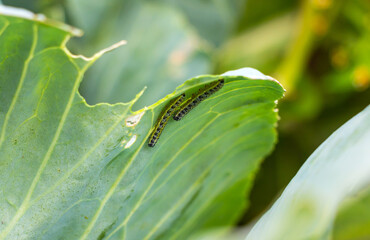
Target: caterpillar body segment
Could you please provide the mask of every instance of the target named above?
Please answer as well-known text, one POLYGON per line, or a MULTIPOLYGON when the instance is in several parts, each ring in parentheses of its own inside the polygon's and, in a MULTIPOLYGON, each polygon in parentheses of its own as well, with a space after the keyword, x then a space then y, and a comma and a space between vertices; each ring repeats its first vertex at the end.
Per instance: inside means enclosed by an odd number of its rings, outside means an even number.
POLYGON ((200 90, 197 94, 193 94, 191 98, 187 100, 184 104, 182 104, 180 108, 174 116, 173 119, 177 121, 181 120, 184 116, 188 113, 201 102, 219 90, 224 86, 224 79, 219 79, 219 80, 200 90))
POLYGON ((149 139, 148 147, 154 147, 158 140, 162 132, 168 121, 176 109, 180 106, 183 101, 185 97, 185 96, 184 92, 183 94, 179 95, 176 99, 166 106, 162 113, 158 118, 157 122, 153 131, 149 139))

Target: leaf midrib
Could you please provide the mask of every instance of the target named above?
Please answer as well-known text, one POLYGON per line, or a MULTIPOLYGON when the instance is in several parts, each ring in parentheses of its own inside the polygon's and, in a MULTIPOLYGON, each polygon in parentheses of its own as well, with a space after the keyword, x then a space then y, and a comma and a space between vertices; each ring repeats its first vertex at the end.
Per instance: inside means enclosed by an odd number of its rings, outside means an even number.
MULTIPOLYGON (((21 90, 22 90, 24 82, 30 61, 32 60, 34 56, 34 52, 36 48, 37 43, 38 31, 38 27, 36 24, 32 24, 33 39, 32 42, 29 54, 25 61, 23 70, 15 93, 8 110, 5 116, 3 125, 0 137, 0 150, 5 139, 6 129, 11 115, 18 98, 21 90)), ((10 24, 8 23, 1 33, 0 36, 10 24)))
MULTIPOLYGON (((153 179, 142 195, 141 194, 140 198, 128 215, 125 218, 119 226, 107 236, 108 240, 113 234, 126 225, 131 217, 135 212, 144 200, 147 194, 152 188, 152 187, 156 181, 162 174, 167 168, 168 165, 172 163, 179 154, 196 138, 200 135, 205 128, 206 128, 221 115, 226 114, 224 113, 217 113, 218 115, 207 124, 196 134, 185 144, 181 147, 179 151, 176 153, 153 179)), ((223 95, 233 91, 261 87, 259 86, 250 86, 248 87, 243 87, 235 89, 233 89, 224 93, 205 100, 205 102, 214 99, 221 97, 223 95)), ((228 98, 223 101, 227 101, 227 99, 235 97, 236 96, 232 96, 228 98)), ((226 112, 226 113, 231 112, 236 110, 231 110, 226 112)), ((217 104, 213 106, 214 108, 217 104)), ((153 156, 154 160, 155 156, 153 156)), ((249 120, 248 122, 245 123, 249 123, 249 120)), ((244 125, 246 124, 241 124, 244 125)))
MULTIPOLYGON (((85 71, 89 65, 87 64, 81 71, 79 68, 69 57, 68 59, 76 69, 78 73, 70 95, 64 111, 59 123, 57 129, 46 153, 36 174, 24 199, 22 203, 13 217, 9 223, 0 234, 0 239, 5 239, 5 238, 15 226, 17 222, 25 213, 30 206, 29 202, 42 174, 53 152, 63 128, 67 118, 77 91, 81 80, 85 71)), ((19 83, 11 104, 5 118, 2 131, 0 138, 0 149, 5 137, 5 133, 8 121, 16 103, 24 83, 25 78, 28 71, 29 64, 34 57, 35 56, 34 51, 35 51, 38 39, 38 24, 32 23, 33 33, 33 40, 31 48, 29 55, 26 60, 24 66, 19 83)))
MULTIPOLYGON (((29 64, 32 59, 34 55, 34 52, 36 48, 38 37, 38 25, 36 24, 32 24, 33 34, 33 40, 28 57, 25 61, 24 67, 22 72, 21 77, 19 82, 14 96, 12 100, 11 104, 5 117, 3 126, 0 138, 0 150, 2 146, 3 141, 4 142, 7 125, 11 114, 13 110, 20 93, 21 89, 23 88, 23 84, 27 73, 29 64)), ((4 239, 14 226, 19 218, 22 211, 23 212, 24 211, 24 207, 23 202, 22 204, 18 209, 16 213, 16 214, 11 221, 6 227, 3 232, 0 233, 0 239, 4 239)))

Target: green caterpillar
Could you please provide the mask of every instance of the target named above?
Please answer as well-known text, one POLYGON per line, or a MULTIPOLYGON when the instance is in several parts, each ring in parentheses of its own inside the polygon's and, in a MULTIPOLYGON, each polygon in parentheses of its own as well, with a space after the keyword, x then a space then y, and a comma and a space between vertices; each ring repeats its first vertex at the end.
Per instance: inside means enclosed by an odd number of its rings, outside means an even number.
POLYGON ((173 118, 177 121, 181 120, 187 113, 201 102, 211 95, 216 92, 223 87, 224 83, 224 79, 220 79, 208 85, 203 89, 199 90, 197 94, 193 94, 191 98, 188 99, 183 103, 185 97, 185 93, 178 96, 178 97, 165 107, 158 119, 155 127, 149 139, 148 147, 154 147, 158 140, 161 134, 169 119, 172 115, 176 109, 180 108, 173 118))
POLYGON ((162 113, 159 117, 157 121, 157 123, 149 139, 148 147, 154 147, 158 140, 161 134, 169 119, 173 113, 180 105, 183 101, 185 97, 184 93, 179 96, 176 99, 166 106, 162 113))
POLYGON ((177 121, 181 120, 184 116, 188 113, 201 102, 211 95, 218 91, 219 90, 224 86, 224 79, 220 79, 217 81, 212 83, 208 86, 207 86, 203 89, 199 90, 198 94, 193 94, 191 98, 190 98, 182 105, 181 106, 178 112, 174 115, 173 119, 177 121))

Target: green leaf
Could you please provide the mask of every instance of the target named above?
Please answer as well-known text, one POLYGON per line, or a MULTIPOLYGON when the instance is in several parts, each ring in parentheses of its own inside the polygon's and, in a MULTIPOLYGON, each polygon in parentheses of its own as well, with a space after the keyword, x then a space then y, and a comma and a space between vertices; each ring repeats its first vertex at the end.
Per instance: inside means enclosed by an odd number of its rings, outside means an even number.
POLYGON ((67 2, 67 8, 75 25, 86 30, 86 36, 80 41, 75 41, 73 46, 86 52, 92 52, 110 45, 115 41, 125 39, 128 43, 127 47, 118 49, 97 62, 95 67, 87 72, 86 78, 81 87, 82 95, 86 97, 88 103, 108 102, 113 103, 131 100, 143 86, 148 86, 148 89, 138 101, 136 107, 143 108, 162 98, 185 80, 194 76, 210 72, 211 66, 210 59, 200 47, 201 41, 184 18, 179 10, 155 2, 124 0, 126 1, 72 0, 67 2))
POLYGON ((340 209, 335 221, 333 232, 333 239, 340 240, 353 240, 370 239, 370 192, 368 188, 367 191, 360 192, 352 196, 345 200, 340 209))
POLYGON ((214 45, 218 46, 222 44, 231 36, 235 33, 237 29, 238 21, 241 17, 247 1, 241 0, 228 0, 230 1, 216 0, 203 1, 195 0, 180 1, 174 0, 160 0, 164 4, 169 5, 177 9, 181 10, 188 20, 197 31, 200 36, 214 45))
MULTIPOLYGON (((257 223, 253 228, 247 239, 330 239, 335 219, 343 204, 370 186, 370 163, 369 159, 370 151, 370 106, 369 106, 334 133, 313 153, 289 184, 281 196, 270 209, 257 223)), ((352 227, 347 221, 343 221, 343 215, 350 217, 359 209, 353 209, 357 204, 350 204, 352 214, 348 214, 346 207, 340 214, 341 219, 338 224, 340 234, 346 237, 348 233, 352 237, 364 236, 368 231, 362 230, 369 222, 369 214, 357 216, 358 223, 352 222, 352 227), (344 229, 352 232, 346 233, 344 229)), ((359 201, 368 201, 364 195, 359 201)))
POLYGON ((72 32, 66 26, 54 27, 50 22, 28 12, 1 7, 0 26, 0 176, 0 239, 123 239, 183 239, 194 233, 219 226, 228 226, 235 222, 246 205, 245 198, 261 161, 272 149, 276 140, 275 126, 277 121, 276 101, 283 96, 283 89, 279 83, 253 69, 242 69, 224 74, 225 86, 194 109, 181 121, 170 120, 155 148, 148 147, 148 138, 161 111, 172 99, 182 93, 188 96, 221 77, 216 75, 201 76, 188 80, 171 94, 149 107, 132 113, 131 109, 141 93, 129 103, 87 105, 78 92, 78 87, 87 68, 109 48, 89 58, 73 55, 64 47, 72 32), (19 17, 6 16, 15 14, 19 17))
MULTIPOLYGON (((197 0, 180 1, 174 0, 143 1, 127 0, 114 0, 110 1, 88 0, 67 0, 66 4, 68 11, 71 15, 73 21, 80 24, 88 33, 96 33, 98 28, 105 29, 101 28, 114 18, 119 21, 116 30, 122 31, 127 23, 126 21, 131 21, 135 19, 136 15, 149 6, 158 10, 152 14, 158 13, 152 20, 153 22, 138 23, 134 24, 141 27, 157 25, 156 20, 162 22, 162 27, 166 28, 174 23, 165 23, 161 21, 166 19, 168 11, 170 11, 177 15, 173 20, 178 21, 179 17, 183 19, 183 26, 177 26, 182 30, 185 28, 194 28, 200 36, 212 45, 220 45, 234 33, 237 27, 238 21, 242 14, 246 4, 244 0, 232 0, 228 1, 218 0, 201 1, 197 0), (118 28, 123 25, 123 29, 118 28), (97 14, 91 14, 93 12, 97 14)), ((151 36, 153 31, 146 31, 146 37, 151 36)), ((165 31, 164 35, 173 35, 172 31, 165 31)), ((175 29, 167 29, 173 31, 175 29)))

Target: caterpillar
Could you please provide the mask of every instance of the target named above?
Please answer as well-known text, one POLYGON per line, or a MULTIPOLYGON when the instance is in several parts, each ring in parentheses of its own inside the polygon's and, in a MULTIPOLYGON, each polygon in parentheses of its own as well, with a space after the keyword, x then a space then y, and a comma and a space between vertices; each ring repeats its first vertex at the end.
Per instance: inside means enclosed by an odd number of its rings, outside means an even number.
POLYGON ((154 147, 158 140, 161 134, 169 119, 173 113, 180 105, 183 101, 185 97, 185 93, 183 93, 174 100, 169 104, 168 104, 162 112, 158 119, 155 127, 149 139, 148 147, 154 147))
POLYGON ((224 79, 219 79, 218 81, 214 82, 207 86, 203 89, 199 90, 198 94, 193 94, 191 98, 190 98, 182 105, 181 106, 177 113, 174 115, 173 119, 177 121, 181 120, 184 116, 188 113, 196 106, 201 102, 211 95, 213 94, 222 88, 224 84, 224 79))

